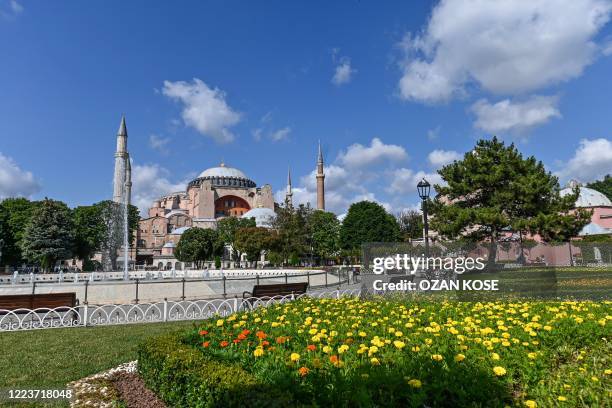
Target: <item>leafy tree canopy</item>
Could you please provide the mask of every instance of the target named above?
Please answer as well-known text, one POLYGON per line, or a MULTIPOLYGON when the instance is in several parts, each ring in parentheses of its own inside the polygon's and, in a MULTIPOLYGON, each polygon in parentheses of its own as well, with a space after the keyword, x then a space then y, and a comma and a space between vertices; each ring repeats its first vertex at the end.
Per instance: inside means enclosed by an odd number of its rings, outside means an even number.
POLYGON ((489 239, 491 243, 496 242, 504 231, 510 228, 517 231, 539 234, 545 241, 564 240, 576 235, 590 219, 590 214, 583 210, 572 211, 579 191, 564 197, 559 196, 560 189, 557 178, 547 171, 542 163, 531 157, 525 159, 512 143, 509 147, 495 137, 490 140, 480 140, 472 151, 465 154, 463 160, 453 162, 438 171, 447 185, 436 185, 437 196, 431 204, 432 228, 442 235, 450 239, 462 236, 475 240, 489 239))
POLYGON ((407 242, 414 239, 418 239, 423 238, 423 217, 421 212, 414 210, 406 210, 397 214, 396 217, 400 230, 403 240, 407 242))
POLYGON ((359 249, 363 243, 372 242, 393 242, 401 240, 400 230, 396 219, 390 214, 380 205, 376 203, 368 201, 362 201, 351 205, 347 214, 342 223, 340 231, 340 244, 343 249, 359 249))
POLYGON ((193 262, 200 269, 205 261, 212 260, 214 256, 219 254, 222 250, 222 246, 219 245, 219 240, 217 231, 212 229, 205 229, 196 227, 192 227, 183 233, 175 249, 174 253, 177 259, 182 262, 193 262))
POLYGON ((34 201, 30 201, 24 198, 8 198, 0 202, 0 212, 4 214, 4 230, 3 235, 0 239, 4 239, 2 251, 2 260, 0 260, 3 264, 15 265, 23 263, 25 260, 22 254, 21 246, 26 227, 30 220, 34 211, 40 204, 40 202, 34 201))
POLYGON ((311 235, 312 251, 319 257, 326 259, 336 254, 339 250, 339 243, 340 223, 334 213, 319 210, 315 210, 309 214, 308 223, 308 230, 311 235))
POLYGON ((232 216, 230 217, 226 217, 220 220, 217 224, 217 230, 220 242, 224 244, 230 244, 235 251, 237 251, 235 246, 236 236, 237 231, 242 228, 255 227, 256 223, 254 218, 240 218, 232 216))
POLYGON ((313 210, 309 206, 300 205, 299 208, 288 206, 278 208, 276 212, 276 216, 273 222, 273 229, 277 232, 275 241, 273 246, 274 251, 279 254, 286 264, 292 255, 298 256, 302 256, 310 252, 311 235, 308 221, 313 210))
POLYGON ((25 231, 22 241, 22 248, 23 254, 29 261, 39 263, 43 268, 47 270, 55 265, 56 261, 66 259, 72 255, 73 241, 74 237, 73 232, 73 226, 70 209, 64 203, 48 199, 45 199, 34 211, 25 231))
POLYGON ((258 261, 263 250, 268 250, 273 246, 273 242, 275 238, 274 234, 266 228, 260 227, 248 227, 237 230, 235 244, 239 252, 246 253, 248 261, 253 262, 258 261))

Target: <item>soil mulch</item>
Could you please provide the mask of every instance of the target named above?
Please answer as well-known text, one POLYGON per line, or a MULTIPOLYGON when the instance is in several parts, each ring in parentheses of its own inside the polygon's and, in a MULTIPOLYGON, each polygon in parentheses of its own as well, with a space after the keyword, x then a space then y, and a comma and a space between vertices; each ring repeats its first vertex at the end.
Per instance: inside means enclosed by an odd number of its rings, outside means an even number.
POLYGON ((121 399, 127 406, 129 408, 167 408, 166 404, 159 399, 154 392, 147 388, 143 380, 134 372, 118 372, 113 375, 111 380, 121 399))

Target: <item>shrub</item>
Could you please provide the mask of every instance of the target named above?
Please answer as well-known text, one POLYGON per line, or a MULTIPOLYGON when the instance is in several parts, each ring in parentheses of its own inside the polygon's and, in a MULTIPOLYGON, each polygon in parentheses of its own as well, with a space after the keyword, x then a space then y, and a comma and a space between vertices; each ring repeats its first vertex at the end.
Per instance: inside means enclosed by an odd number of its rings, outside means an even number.
POLYGON ((241 407, 246 405, 254 407, 281 407, 291 405, 289 396, 261 382, 237 365, 211 360, 196 349, 184 343, 184 339, 180 332, 151 338, 139 345, 138 354, 138 370, 145 383, 166 403, 174 407, 241 407))

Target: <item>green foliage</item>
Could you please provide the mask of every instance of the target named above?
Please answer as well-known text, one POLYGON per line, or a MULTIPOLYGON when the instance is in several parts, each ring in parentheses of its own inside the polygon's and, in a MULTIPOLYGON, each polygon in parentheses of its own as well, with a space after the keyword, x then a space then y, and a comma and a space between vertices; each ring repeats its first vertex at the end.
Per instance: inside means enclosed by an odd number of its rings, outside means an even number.
POLYGON ((340 223, 334 213, 317 210, 311 213, 308 219, 308 230, 311 235, 312 249, 314 254, 320 257, 324 260, 338 253, 339 249, 339 243, 340 223))
MULTIPOLYGON (((256 222, 254 218, 240 218, 232 216, 230 217, 225 217, 218 221, 217 226, 217 230, 220 242, 224 244, 230 244, 235 252, 237 252, 235 245, 237 231, 242 228, 254 227, 256 226, 256 222)), ((239 258, 239 253, 235 253, 235 258, 239 258)))
POLYGON ((417 211, 413 210, 405 210, 396 215, 397 220, 400 230, 402 236, 404 241, 408 242, 414 239, 419 239, 423 238, 423 217, 421 213, 417 211))
POLYGON ((148 387, 156 392, 158 396, 170 406, 177 407, 281 407, 293 405, 290 395, 260 381, 237 364, 215 361, 206 357, 195 348, 184 343, 179 333, 151 338, 142 343, 138 350, 138 372, 148 387))
POLYGON ((177 259, 182 262, 192 262, 200 269, 204 261, 210 260, 221 252, 223 248, 219 244, 218 234, 216 230, 193 227, 183 233, 177 245, 174 253, 177 259))
POLYGON ((30 201, 24 198, 8 198, 0 202, 0 213, 3 213, 4 223, 4 231, 0 239, 4 239, 4 244, 2 250, 2 257, 1 262, 8 265, 16 265, 25 262, 22 254, 21 247, 25 230, 34 210, 39 206, 40 202, 36 202, 30 201))
POLYGON ((69 258, 72 254, 73 242, 74 238, 73 231, 73 225, 70 210, 64 203, 46 198, 34 212, 26 228, 24 236, 22 240, 22 250, 25 257, 32 262, 37 262, 46 270, 53 267, 56 261, 69 258))
POLYGON ((75 236, 74 255, 79 259, 84 260, 88 260, 94 253, 100 249, 101 242, 106 236, 106 230, 100 206, 98 205, 82 206, 76 207, 73 211, 73 216, 75 231, 75 236))
POLYGON ((598 180, 591 183, 587 184, 587 187, 598 191, 606 195, 606 197, 612 201, 612 177, 609 173, 602 180, 598 180))
POLYGON ((272 249, 283 257, 284 262, 288 262, 289 258, 293 253, 297 256, 302 256, 310 253, 311 244, 312 239, 308 221, 313 211, 310 207, 302 205, 298 207, 281 207, 277 209, 275 218, 273 222, 273 228, 277 233, 275 241, 272 249))
POLYGON ((463 160, 453 162, 438 171, 447 185, 436 185, 437 196, 431 204, 430 210, 433 216, 431 222, 432 228, 443 236, 451 239, 461 236, 477 241, 488 239, 491 243, 491 249, 494 253, 496 243, 506 228, 510 227, 515 231, 539 234, 545 241, 566 240, 575 235, 590 219, 589 213, 580 209, 571 214, 578 192, 564 197, 559 196, 560 189, 557 178, 547 171, 542 163, 531 157, 525 159, 512 143, 509 147, 495 137, 490 140, 480 140, 473 151, 466 153, 463 160))
POLYGON ((275 234, 263 227, 248 227, 246 228, 242 228, 236 231, 235 245, 237 250, 247 255, 247 259, 251 262, 259 261, 262 251, 270 249, 273 245, 273 241, 275 238, 275 234))
POLYGON ((396 219, 381 206, 376 203, 368 201, 362 201, 351 205, 340 229, 340 246, 344 249, 355 249, 360 248, 363 243, 374 242, 393 242, 401 240, 401 233, 396 219))
POLYGON ((221 265, 221 257, 218 255, 216 255, 214 259, 215 267, 216 269, 220 269, 221 265))

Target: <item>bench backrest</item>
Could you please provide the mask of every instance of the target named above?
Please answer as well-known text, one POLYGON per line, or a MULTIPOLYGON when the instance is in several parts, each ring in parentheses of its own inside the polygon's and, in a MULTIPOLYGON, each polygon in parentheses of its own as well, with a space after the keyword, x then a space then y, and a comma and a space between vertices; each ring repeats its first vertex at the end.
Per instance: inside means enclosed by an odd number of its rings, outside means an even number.
POLYGON ((28 309, 46 308, 50 309, 62 307, 72 307, 76 306, 76 293, 72 292, 67 293, 31 294, 9 295, 0 296, 0 309, 10 310, 21 309, 19 308, 28 309))
POLYGON ((253 289, 252 296, 255 297, 265 297, 284 296, 292 294, 292 293, 296 295, 306 293, 308 282, 300 282, 298 283, 277 284, 261 285, 255 285, 253 289))

